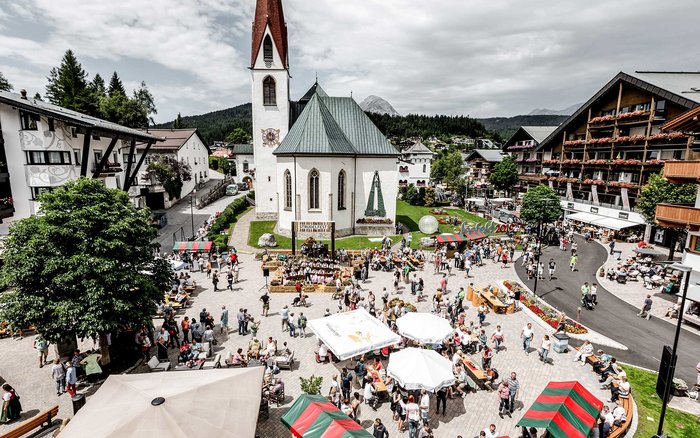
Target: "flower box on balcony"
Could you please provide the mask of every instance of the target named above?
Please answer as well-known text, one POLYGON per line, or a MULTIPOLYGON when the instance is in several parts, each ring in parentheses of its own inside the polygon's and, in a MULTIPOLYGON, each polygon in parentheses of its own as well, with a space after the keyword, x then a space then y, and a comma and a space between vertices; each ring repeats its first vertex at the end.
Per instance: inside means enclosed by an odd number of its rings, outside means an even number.
POLYGON ((648 111, 636 110, 638 111, 634 111, 622 113, 617 116, 617 119, 620 120, 632 119, 647 116, 651 113, 648 111))
POLYGON ((590 165, 606 165, 610 162, 608 160, 602 159, 592 159, 594 160, 589 160, 585 162, 585 164, 590 165))
POLYGON ((570 146, 581 145, 585 144, 585 140, 568 140, 564 142, 565 147, 566 146, 570 146))
POLYGON ((611 164, 615 165, 616 166, 638 166, 642 164, 640 160, 634 159, 614 159, 611 164))
POLYGON ((579 159, 565 159, 567 160, 563 160, 562 163, 564 165, 576 165, 581 163, 581 160, 579 159))
POLYGON ((615 116, 613 115, 607 115, 605 116, 600 116, 592 118, 588 123, 595 124, 603 123, 615 120, 615 116))
POLYGON ((653 159, 651 160, 647 160, 647 161, 643 163, 648 166, 661 166, 665 164, 665 160, 659 160, 653 159))
POLYGON ((649 138, 650 141, 673 140, 684 138, 686 136, 681 132, 672 132, 670 133, 658 133, 651 136, 649 138))
POLYGON ((547 160, 543 160, 542 163, 546 165, 558 164, 559 162, 559 160, 551 159, 547 160))
POLYGON ((590 179, 585 179, 582 183, 582 184, 587 185, 594 185, 603 186, 605 185, 605 181, 598 179, 592 179, 588 178, 590 179))
POLYGON ((602 144, 611 142, 612 139, 609 137, 604 137, 600 138, 593 138, 589 139, 588 144, 602 144))

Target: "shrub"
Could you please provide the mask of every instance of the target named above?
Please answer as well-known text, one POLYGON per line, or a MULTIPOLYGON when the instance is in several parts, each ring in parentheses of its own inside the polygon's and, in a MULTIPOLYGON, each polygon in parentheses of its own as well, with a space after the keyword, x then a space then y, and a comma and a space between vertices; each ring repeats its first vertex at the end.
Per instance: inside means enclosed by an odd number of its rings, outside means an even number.
POLYGON ((320 390, 322 385, 323 377, 312 375, 308 378, 299 377, 300 381, 300 384, 302 392, 308 394, 312 395, 316 395, 320 394, 320 390))
POLYGON ((247 200, 243 197, 234 201, 225 208, 211 226, 208 234, 209 240, 215 241, 216 236, 222 235, 220 233, 237 221, 237 215, 244 211, 248 206, 247 200))

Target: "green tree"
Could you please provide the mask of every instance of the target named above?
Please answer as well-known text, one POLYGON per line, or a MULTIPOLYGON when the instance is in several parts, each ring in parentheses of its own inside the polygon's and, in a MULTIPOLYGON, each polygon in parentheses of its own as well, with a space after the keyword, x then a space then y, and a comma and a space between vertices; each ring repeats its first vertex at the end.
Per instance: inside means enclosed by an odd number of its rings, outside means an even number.
POLYGON ((12 91, 13 87, 10 83, 0 71, 0 91, 12 91))
POLYGON ((126 96, 126 91, 121 80, 118 75, 116 71, 114 71, 112 76, 110 80, 109 86, 107 90, 107 94, 111 97, 118 93, 126 96))
POLYGON ((112 95, 107 95, 100 100, 100 110, 101 116, 107 120, 129 127, 136 128, 144 128, 148 127, 149 118, 145 108, 135 99, 129 99, 126 95, 119 93, 115 93, 112 95))
POLYGON ((520 218, 529 224, 536 225, 551 223, 559 219, 562 213, 559 196, 553 189, 546 185, 541 184, 533 188, 530 188, 524 196, 520 213, 520 218))
MULTIPOLYGON (((25 327, 32 325, 49 341, 56 342, 67 336, 86 337, 96 335, 103 341, 106 334, 115 333, 142 324, 149 324, 163 293, 167 289, 172 271, 166 260, 152 257, 158 246, 154 241, 157 232, 150 224, 150 212, 146 209, 136 209, 125 192, 108 188, 98 180, 82 178, 68 183, 40 196, 41 214, 15 222, 6 241, 1 276, 3 286, 11 288, 0 295, 0 315, 14 327, 25 327)), ((103 362, 111 360, 105 342, 101 342, 103 362)))
POLYGON ((190 181, 192 177, 190 165, 184 162, 183 160, 179 161, 173 156, 167 155, 156 155, 151 158, 151 162, 146 169, 148 175, 153 176, 158 183, 162 185, 169 197, 169 200, 180 198, 184 181, 190 181))
POLYGON ((172 128, 175 129, 182 129, 186 127, 183 121, 180 113, 178 112, 176 119, 173 121, 172 128))
POLYGON ((155 100, 152 94, 144 81, 142 81, 139 88, 133 91, 133 95, 132 99, 137 103, 143 112, 145 112, 148 121, 152 125, 156 125, 151 116, 157 114, 157 109, 155 105, 155 100))
POLYGON ((240 128, 235 128, 232 132, 228 134, 225 141, 230 144, 247 144, 251 141, 251 137, 246 131, 239 127, 240 128))
POLYGON ((464 162, 459 152, 449 152, 441 151, 436 159, 432 162, 431 169, 431 178, 438 180, 445 184, 449 187, 462 193, 465 186, 465 169, 464 162))
POLYGON ((509 155, 504 157, 502 161, 495 164, 489 178, 489 180, 493 187, 498 190, 510 192, 515 184, 518 182, 518 169, 515 160, 512 156, 509 155))
POLYGON ((88 86, 86 73, 70 48, 63 56, 60 66, 52 68, 49 75, 45 95, 52 104, 93 116, 99 116, 99 103, 94 92, 88 86))
POLYGON ((93 78, 93 79, 90 84, 90 85, 95 93, 101 97, 105 96, 106 92, 105 84, 104 80, 98 72, 93 78))
MULTIPOLYGON (((651 174, 646 184, 641 188, 641 195, 636 207, 649 224, 656 224, 655 214, 657 205, 661 203, 678 204, 694 204, 697 193, 697 186, 694 184, 673 184, 666 180, 661 173, 651 174)), ((680 230, 673 228, 665 228, 670 236, 670 243, 669 260, 673 259, 677 239, 680 230)))

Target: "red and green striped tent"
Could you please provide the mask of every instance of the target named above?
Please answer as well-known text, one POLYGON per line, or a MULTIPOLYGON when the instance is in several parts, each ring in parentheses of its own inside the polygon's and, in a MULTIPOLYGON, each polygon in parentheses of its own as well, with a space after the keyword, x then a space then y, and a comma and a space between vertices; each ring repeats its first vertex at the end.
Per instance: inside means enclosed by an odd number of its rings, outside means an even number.
POLYGON ((478 231, 467 232, 465 233, 465 237, 466 237, 473 241, 481 239, 486 238, 486 235, 480 231, 476 230, 478 231))
POLYGON ((359 424, 343 413, 323 396, 302 394, 295 401, 286 413, 282 416, 281 421, 287 426, 294 437, 301 438, 373 438, 371 434, 362 428, 359 424))
POLYGON ((577 381, 568 381, 566 382, 550 382, 523 417, 516 425, 545 429, 555 438, 586 438, 596 423, 604 404, 594 396, 577 381))
POLYGON ((464 241, 464 240, 461 235, 453 234, 445 234, 436 236, 437 243, 442 243, 455 242, 459 243, 464 241))
POLYGON ((173 247, 173 251, 190 251, 194 252, 201 251, 207 252, 211 251, 212 245, 212 241, 183 241, 181 242, 175 242, 173 247))

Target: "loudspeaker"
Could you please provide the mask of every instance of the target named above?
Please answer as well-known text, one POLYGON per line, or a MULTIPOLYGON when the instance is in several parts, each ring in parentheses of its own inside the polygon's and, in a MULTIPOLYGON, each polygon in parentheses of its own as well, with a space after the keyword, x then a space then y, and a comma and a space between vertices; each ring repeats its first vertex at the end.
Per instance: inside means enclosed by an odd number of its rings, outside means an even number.
POLYGON ((263 276, 265 277, 269 277, 269 269, 267 268, 263 268, 263 276))
POLYGON ((514 294, 514 300, 516 301, 520 301, 521 292, 520 291, 516 291, 514 294))

